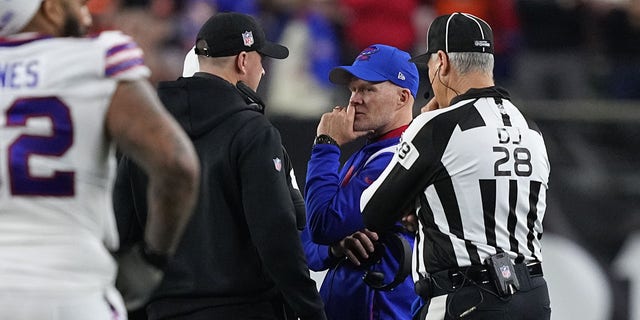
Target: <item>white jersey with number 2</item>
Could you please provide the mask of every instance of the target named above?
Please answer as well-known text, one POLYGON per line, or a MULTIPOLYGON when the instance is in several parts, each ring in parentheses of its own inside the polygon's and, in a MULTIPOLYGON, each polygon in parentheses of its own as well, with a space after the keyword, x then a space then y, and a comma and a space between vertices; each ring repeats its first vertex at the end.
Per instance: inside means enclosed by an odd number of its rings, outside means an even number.
POLYGON ((118 246, 117 230, 111 203, 111 192, 115 163, 113 146, 109 141, 105 126, 105 117, 118 81, 146 78, 151 71, 143 65, 142 52, 131 38, 119 32, 111 31, 89 38, 53 38, 31 33, 0 39, 0 291, 77 292, 102 288, 113 283, 116 266, 109 252, 118 246))

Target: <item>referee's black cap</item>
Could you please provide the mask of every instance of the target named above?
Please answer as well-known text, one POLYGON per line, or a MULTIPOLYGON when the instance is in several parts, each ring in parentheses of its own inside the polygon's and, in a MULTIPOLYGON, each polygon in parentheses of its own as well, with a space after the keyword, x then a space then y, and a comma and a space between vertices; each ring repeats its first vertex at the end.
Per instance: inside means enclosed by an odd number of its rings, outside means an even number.
POLYGON ((216 13, 206 21, 198 32, 195 49, 196 55, 203 55, 209 57, 218 57, 233 56, 238 54, 243 51, 249 52, 256 51, 263 55, 278 59, 283 59, 289 56, 289 51, 285 46, 267 41, 264 31, 252 16, 244 14, 232 12, 216 13))
POLYGON ((494 41, 492 29, 485 21, 471 14, 458 12, 447 15, 443 15, 436 18, 430 26, 427 35, 427 52, 411 59, 411 62, 426 62, 429 58, 431 54, 441 50, 447 53, 454 52, 467 52, 494 53, 494 41))

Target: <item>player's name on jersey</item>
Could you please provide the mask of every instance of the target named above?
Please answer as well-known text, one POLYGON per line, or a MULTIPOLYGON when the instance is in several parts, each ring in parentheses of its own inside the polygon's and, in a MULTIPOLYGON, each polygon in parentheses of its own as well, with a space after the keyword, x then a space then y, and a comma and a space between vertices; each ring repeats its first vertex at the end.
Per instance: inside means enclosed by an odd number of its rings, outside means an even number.
POLYGON ((0 62, 0 89, 27 89, 36 87, 38 85, 40 78, 39 69, 39 61, 34 59, 27 60, 18 60, 6 62, 0 62))

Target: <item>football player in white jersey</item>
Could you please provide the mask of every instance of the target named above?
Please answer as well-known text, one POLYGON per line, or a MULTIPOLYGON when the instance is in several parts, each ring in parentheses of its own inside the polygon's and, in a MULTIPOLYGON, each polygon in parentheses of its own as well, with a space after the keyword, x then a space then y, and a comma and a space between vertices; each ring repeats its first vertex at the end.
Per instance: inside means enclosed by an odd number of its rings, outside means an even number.
POLYGON ((0 319, 126 319, 122 296, 115 289, 116 268, 119 261, 124 300, 138 306, 161 279, 163 266, 173 253, 191 213, 198 187, 199 165, 192 144, 170 115, 164 110, 147 78, 151 72, 143 64, 141 51, 133 40, 120 32, 105 32, 93 37, 81 38, 92 21, 85 0, 1 0, 0 5, 0 319), (111 253, 118 249, 118 235, 111 202, 111 193, 115 168, 114 143, 127 155, 139 163, 149 175, 149 213, 144 241, 114 258, 111 253))

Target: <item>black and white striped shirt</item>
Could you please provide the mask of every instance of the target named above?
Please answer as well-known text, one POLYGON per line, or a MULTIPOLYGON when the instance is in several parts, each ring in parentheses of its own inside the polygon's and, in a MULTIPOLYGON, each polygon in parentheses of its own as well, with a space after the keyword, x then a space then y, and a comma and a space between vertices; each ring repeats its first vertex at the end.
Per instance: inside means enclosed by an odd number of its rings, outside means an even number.
POLYGON ((413 256, 414 272, 433 273, 441 270, 481 264, 490 256, 498 252, 507 252, 515 262, 542 262, 540 242, 543 229, 542 222, 546 207, 546 193, 550 167, 543 138, 536 125, 526 119, 510 101, 507 92, 499 88, 473 89, 453 100, 450 107, 422 114, 416 118, 405 132, 392 161, 379 178, 362 194, 361 205, 365 225, 376 231, 392 225, 400 216, 388 214, 405 211, 397 209, 416 206, 420 225, 413 256))

